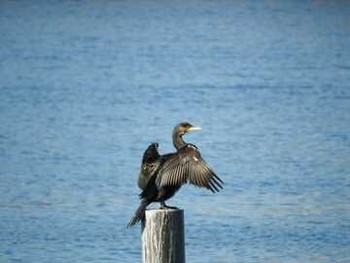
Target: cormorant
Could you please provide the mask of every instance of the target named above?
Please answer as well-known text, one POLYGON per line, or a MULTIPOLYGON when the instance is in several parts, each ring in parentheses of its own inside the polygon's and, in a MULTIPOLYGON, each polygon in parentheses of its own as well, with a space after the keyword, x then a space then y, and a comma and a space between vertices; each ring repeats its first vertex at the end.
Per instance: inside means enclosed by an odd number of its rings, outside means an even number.
POLYGON ((193 131, 200 130, 201 128, 192 126, 190 123, 185 122, 179 124, 174 128, 172 136, 173 144, 177 150, 176 152, 163 155, 159 155, 158 150, 158 143, 153 143, 147 148, 143 156, 142 164, 138 182, 139 186, 143 190, 140 195, 141 202, 134 215, 128 223, 128 228, 134 225, 139 221, 144 219, 146 207, 153 202, 160 202, 161 209, 168 208, 173 208, 166 205, 165 201, 173 196, 180 188, 184 184, 188 182, 196 186, 206 188, 214 193, 219 191, 222 187, 223 182, 210 168, 203 158, 195 145, 184 142, 182 136, 187 133, 193 131))

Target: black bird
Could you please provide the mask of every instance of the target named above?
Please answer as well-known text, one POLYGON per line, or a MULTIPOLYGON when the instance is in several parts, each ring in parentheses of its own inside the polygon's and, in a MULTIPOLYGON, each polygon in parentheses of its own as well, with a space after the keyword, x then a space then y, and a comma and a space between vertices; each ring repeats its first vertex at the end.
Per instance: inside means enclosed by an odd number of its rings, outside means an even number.
POLYGON ((142 166, 138 182, 141 189, 143 190, 140 195, 141 202, 134 215, 128 223, 128 228, 134 225, 139 221, 144 219, 146 207, 153 202, 160 202, 161 209, 168 208, 173 208, 166 205, 165 201, 173 196, 180 188, 184 184, 188 182, 196 186, 206 188, 214 193, 219 191, 222 187, 223 182, 210 168, 206 162, 202 158, 200 153, 195 145, 186 143, 182 138, 183 135, 192 131, 200 130, 201 128, 193 126, 186 122, 178 124, 174 129, 172 136, 174 146, 177 150, 176 152, 163 155, 159 155, 157 148, 159 144, 151 144, 146 150, 143 157, 142 166), (142 172, 145 167, 145 173, 142 172))

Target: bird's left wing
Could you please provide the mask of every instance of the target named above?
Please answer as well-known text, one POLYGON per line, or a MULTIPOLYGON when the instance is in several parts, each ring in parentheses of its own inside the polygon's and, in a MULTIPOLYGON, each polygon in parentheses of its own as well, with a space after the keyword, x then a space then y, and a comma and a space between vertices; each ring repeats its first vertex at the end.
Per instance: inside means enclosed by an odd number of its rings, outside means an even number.
POLYGON ((181 148, 175 153, 170 156, 164 163, 162 167, 159 172, 159 175, 156 182, 159 187, 167 186, 171 186, 181 185, 187 182, 195 185, 199 187, 207 188, 213 192, 219 191, 222 187, 222 180, 213 172, 205 161, 201 156, 197 148, 193 145, 187 145, 181 148))

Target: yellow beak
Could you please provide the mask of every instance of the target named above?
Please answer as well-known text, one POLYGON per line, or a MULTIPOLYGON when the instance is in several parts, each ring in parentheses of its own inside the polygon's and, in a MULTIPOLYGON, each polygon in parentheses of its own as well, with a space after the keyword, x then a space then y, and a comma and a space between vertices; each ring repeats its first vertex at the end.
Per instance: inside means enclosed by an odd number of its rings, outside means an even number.
POLYGON ((203 128, 199 127, 192 127, 187 130, 191 132, 194 131, 200 130, 203 128))

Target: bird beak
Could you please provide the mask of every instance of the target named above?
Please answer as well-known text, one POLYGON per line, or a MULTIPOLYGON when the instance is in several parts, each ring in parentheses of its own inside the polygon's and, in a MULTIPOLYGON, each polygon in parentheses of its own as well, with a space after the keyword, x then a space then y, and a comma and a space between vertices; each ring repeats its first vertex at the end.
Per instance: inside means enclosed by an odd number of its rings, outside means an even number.
POLYGON ((188 131, 192 132, 193 131, 197 131, 203 129, 200 127, 191 127, 191 129, 190 127, 188 131))

